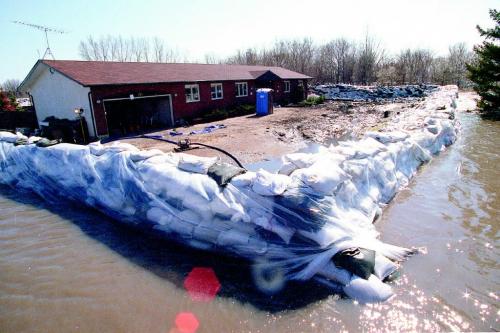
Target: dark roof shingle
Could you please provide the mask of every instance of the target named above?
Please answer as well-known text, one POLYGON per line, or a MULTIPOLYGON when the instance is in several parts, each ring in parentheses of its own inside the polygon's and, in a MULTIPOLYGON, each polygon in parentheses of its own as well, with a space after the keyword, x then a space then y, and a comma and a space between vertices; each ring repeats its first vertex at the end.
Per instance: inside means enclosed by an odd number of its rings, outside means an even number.
POLYGON ((254 80, 256 73, 271 71, 282 79, 311 79, 309 76, 279 67, 237 65, 215 64, 169 63, 122 62, 83 61, 61 60, 42 60, 42 62, 67 76, 85 86, 102 85, 130 84, 151 83, 176 82, 213 81, 238 80, 254 80))

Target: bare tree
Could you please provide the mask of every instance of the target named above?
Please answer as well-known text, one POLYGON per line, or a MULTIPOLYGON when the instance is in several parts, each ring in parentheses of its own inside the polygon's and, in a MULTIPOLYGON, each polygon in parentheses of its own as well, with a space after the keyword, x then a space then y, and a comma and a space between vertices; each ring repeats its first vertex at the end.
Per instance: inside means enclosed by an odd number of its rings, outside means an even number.
POLYGON ((354 71, 356 59, 356 49, 355 44, 351 42, 344 38, 338 38, 331 42, 334 59, 337 69, 336 83, 345 83, 352 82, 352 78, 354 71))
POLYGON ((178 60, 177 54, 174 50, 167 48, 163 41, 157 37, 152 39, 142 38, 136 38, 132 37, 125 39, 121 36, 113 36, 107 35, 95 40, 91 35, 85 40, 80 42, 79 47, 79 52, 81 57, 86 60, 103 61, 123 61, 152 62, 170 62, 178 60))
POLYGON ((317 54, 315 60, 313 68, 314 76, 317 80, 321 81, 330 82, 334 82, 338 83, 338 79, 337 64, 334 53, 334 47, 331 41, 327 44, 319 46, 317 50, 317 54))
POLYGON ((460 87, 464 87, 469 83, 466 74, 467 71, 466 64, 471 61, 472 57, 472 51, 468 50, 465 43, 459 43, 453 45, 449 47, 449 54, 448 58, 449 66, 451 73, 451 77, 452 83, 460 87))
POLYGON ((387 59, 382 63, 381 63, 380 67, 377 73, 377 82, 381 84, 388 85, 395 85, 398 79, 397 64, 395 60, 393 59, 387 59))
POLYGON ((431 80, 432 64, 434 59, 432 51, 423 49, 414 49, 416 50, 406 49, 398 55, 395 62, 395 66, 397 78, 397 82, 401 84, 416 84, 427 83, 431 80))
POLYGON ((163 43, 158 37, 154 37, 156 38, 153 38, 153 45, 152 49, 153 55, 153 61, 156 62, 165 62, 166 57, 165 52, 165 48, 163 43))
POLYGON ((5 81, 0 85, 0 90, 6 92, 10 95, 13 95, 20 98, 21 94, 18 90, 18 88, 21 82, 17 79, 9 79, 5 81))
POLYGON ((433 60, 431 71, 432 71, 431 78, 432 82, 436 83, 440 85, 444 85, 450 83, 452 80, 452 72, 450 67, 449 62, 447 57, 438 57, 433 60))
POLYGON ((204 63, 207 64, 217 64, 221 63, 221 61, 215 54, 211 53, 208 53, 204 55, 204 63))
POLYGON ((359 47, 358 59, 357 60, 355 73, 357 82, 366 85, 376 81, 376 73, 381 60, 382 60, 384 55, 384 51, 381 47, 380 42, 376 40, 367 33, 365 36, 364 40, 359 47))

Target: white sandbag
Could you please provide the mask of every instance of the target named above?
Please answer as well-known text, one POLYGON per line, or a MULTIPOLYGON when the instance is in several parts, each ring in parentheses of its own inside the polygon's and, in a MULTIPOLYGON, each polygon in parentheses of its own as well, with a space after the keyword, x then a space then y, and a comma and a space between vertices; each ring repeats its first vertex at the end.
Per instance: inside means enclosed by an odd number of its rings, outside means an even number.
POLYGON ((375 260, 374 273, 379 279, 383 281, 386 278, 391 274, 397 270, 398 266, 398 265, 384 256, 377 252, 376 251, 375 260))
POLYGON ((430 125, 426 127, 429 132, 433 134, 437 134, 436 135, 440 132, 440 127, 437 125, 430 125))
POLYGON ((365 137, 367 138, 369 137, 374 139, 384 144, 398 142, 398 141, 402 141, 408 138, 410 134, 399 131, 393 131, 389 132, 369 132, 365 133, 365 137))
POLYGON ((342 184, 336 194, 336 197, 347 206, 350 207, 356 206, 358 204, 355 202, 356 198, 356 197, 359 193, 359 192, 356 186, 352 181, 348 180, 347 180, 342 183, 342 184))
POLYGON ((161 225, 167 225, 171 223, 172 221, 173 216, 172 216, 171 212, 165 210, 158 207, 151 207, 147 212, 147 217, 151 222, 155 222, 160 224, 161 225))
POLYGON ((33 144, 41 140, 43 138, 41 137, 36 136, 32 136, 28 138, 28 144, 33 144))
POLYGON ((200 216, 202 220, 207 221, 212 220, 214 216, 209 205, 210 201, 194 193, 190 193, 190 195, 186 195, 182 201, 183 208, 191 210, 196 212, 200 216))
POLYGON ((350 281, 347 285, 343 287, 344 292, 351 298, 356 300, 362 303, 369 303, 382 302, 387 300, 393 295, 392 290, 390 286, 384 283, 376 276, 372 274, 367 281, 363 278, 353 275, 350 281))
POLYGON ((434 118, 430 117, 426 117, 424 120, 424 123, 428 125, 435 125, 437 122, 438 121, 434 118))
POLYGON ((224 217, 229 218, 236 213, 243 213, 244 210, 242 205, 238 203, 227 200, 225 196, 217 196, 209 202, 208 206, 214 215, 219 215, 224 217))
MULTIPOLYGON (((185 222, 190 223, 188 224, 196 225, 200 224, 202 220, 200 216, 197 212, 190 210, 183 210, 176 215, 180 221, 180 225, 181 224, 185 222)), ((175 223, 178 224, 179 224, 179 223, 175 223)))
POLYGON ((359 159, 361 158, 372 157, 382 151, 386 151, 387 147, 383 144, 376 140, 369 137, 353 143, 353 147, 356 151, 355 158, 359 159))
POLYGON ((280 237, 288 244, 293 235, 295 231, 282 225, 276 221, 276 219, 263 216, 259 216, 251 221, 257 225, 258 225, 267 230, 276 234, 280 237))
POLYGON ((135 152, 131 152, 130 155, 130 159, 134 162, 142 161, 151 158, 151 157, 164 154, 163 152, 158 149, 152 149, 150 150, 142 150, 135 152))
POLYGON ((220 159, 217 157, 201 157, 188 154, 182 154, 179 159, 179 163, 178 165, 179 169, 186 171, 191 172, 202 174, 207 174, 208 169, 216 163, 220 159))
POLYGON ((0 141, 6 141, 4 142, 15 143, 19 138, 26 137, 21 134, 22 133, 17 133, 15 134, 10 132, 6 132, 2 131, 1 133, 0 131, 0 141))
POLYGON ((333 153, 338 154, 343 156, 347 159, 351 159, 356 157, 357 152, 353 145, 351 141, 346 141, 348 142, 341 142, 339 145, 335 146, 330 146, 329 150, 333 153))
POLYGON ((256 173, 256 176, 252 186, 252 190, 256 193, 260 195, 266 196, 270 196, 281 195, 287 188, 291 181, 290 177, 283 175, 269 173, 269 172, 262 169, 256 173))
POLYGON ((323 159, 316 162, 311 167, 296 170, 291 175, 291 177, 299 180, 321 194, 326 195, 331 195, 338 185, 350 178, 339 166, 338 164, 327 159, 323 159))
POLYGON ((255 181, 256 177, 257 176, 255 172, 247 171, 247 172, 232 178, 230 182, 232 185, 239 188, 252 186, 253 182, 255 181))
POLYGON ((294 164, 299 168, 305 168, 310 166, 316 162, 318 158, 318 156, 314 154, 302 153, 291 153, 293 154, 288 154, 284 156, 283 156, 282 160, 285 162, 290 162, 294 164))
POLYGON ((219 237, 220 231, 213 227, 209 225, 199 224, 201 225, 199 225, 195 227, 193 236, 197 239, 203 241, 207 242, 213 245, 217 243, 217 238, 219 237))
POLYGON ((123 143, 119 141, 117 141, 112 143, 109 145, 104 145, 105 153, 118 153, 124 151, 137 152, 140 150, 139 149, 131 144, 127 143, 123 143))
POLYGON ((337 282, 343 285, 348 285, 352 277, 352 274, 347 271, 347 270, 336 267, 334 263, 330 260, 318 271, 318 274, 323 276, 329 279, 330 280, 337 282))
POLYGON ((174 232, 180 235, 181 237, 186 238, 192 238, 194 235, 194 230, 196 226, 196 224, 189 223, 189 222, 183 219, 181 220, 175 220, 171 223, 161 227, 168 227, 170 230, 170 232, 174 232))
POLYGON ((310 166, 316 162, 319 156, 315 154, 305 153, 291 153, 293 154, 288 154, 282 157, 283 166, 280 168, 279 173, 282 174, 289 175, 295 170, 301 168, 306 168, 310 166))
MULTIPOLYGON (((145 160, 144 163, 146 163, 150 165, 161 164, 166 164, 168 165, 177 167, 179 162, 180 157, 179 154, 170 152, 168 153, 164 153, 156 155, 154 155, 145 160)), ((155 151, 155 149, 152 150, 155 151)))
POLYGON ((220 234, 217 240, 217 244, 220 246, 228 246, 247 245, 249 242, 249 235, 245 234, 233 229, 229 230, 221 233, 220 234))
MULTIPOLYGON (((179 173, 175 167, 168 165, 156 163, 143 163, 138 169, 138 173, 145 185, 148 190, 155 194, 160 195, 164 195, 166 191, 174 186, 169 186, 169 181, 173 178, 172 174, 176 174, 179 173)), ((178 193, 178 190, 173 193, 178 193)), ((180 198, 183 199, 183 196, 180 198)))
POLYGON ((278 172, 280 174, 286 175, 288 176, 294 171, 298 169, 297 165, 294 164, 290 162, 284 162, 281 166, 278 172))

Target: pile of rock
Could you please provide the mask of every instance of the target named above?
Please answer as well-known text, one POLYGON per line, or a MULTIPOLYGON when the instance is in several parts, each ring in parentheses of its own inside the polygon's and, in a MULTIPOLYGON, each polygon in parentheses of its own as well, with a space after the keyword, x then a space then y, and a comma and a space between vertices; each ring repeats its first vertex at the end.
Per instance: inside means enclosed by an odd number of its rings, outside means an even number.
POLYGON ((311 89, 314 94, 320 95, 330 100, 366 101, 387 100, 387 99, 394 100, 405 98, 419 98, 428 96, 428 94, 436 90, 439 87, 435 85, 415 85, 393 86, 360 86, 340 84, 323 84, 312 87, 311 89))

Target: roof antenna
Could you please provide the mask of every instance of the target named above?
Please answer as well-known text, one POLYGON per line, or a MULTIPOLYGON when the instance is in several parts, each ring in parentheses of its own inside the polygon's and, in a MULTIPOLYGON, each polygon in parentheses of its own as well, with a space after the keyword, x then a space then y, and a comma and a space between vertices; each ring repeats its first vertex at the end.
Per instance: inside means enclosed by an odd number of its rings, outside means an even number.
POLYGON ((56 59, 55 58, 51 50, 48 37, 48 32, 63 34, 68 32, 65 31, 56 29, 44 26, 32 24, 24 22, 18 21, 12 21, 12 23, 14 23, 27 26, 44 32, 45 36, 46 45, 46 49, 42 58, 43 59, 47 58, 46 57, 46 56, 50 56, 54 61, 56 59))

